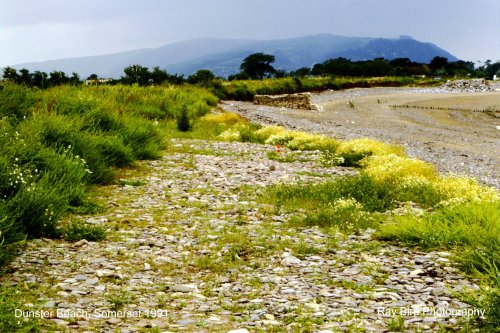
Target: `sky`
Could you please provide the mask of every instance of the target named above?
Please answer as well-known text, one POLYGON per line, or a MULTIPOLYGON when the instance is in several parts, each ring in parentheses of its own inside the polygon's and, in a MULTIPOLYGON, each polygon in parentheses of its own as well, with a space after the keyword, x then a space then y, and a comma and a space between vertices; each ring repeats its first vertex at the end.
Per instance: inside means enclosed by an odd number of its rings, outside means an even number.
POLYGON ((203 37, 257 39, 279 39, 325 33, 349 36, 397 38, 401 35, 408 35, 420 41, 433 43, 463 60, 471 61, 500 60, 500 0, 74 0, 0 0, 0 66, 12 65, 26 62, 105 54, 141 48, 157 47, 174 42, 203 37))

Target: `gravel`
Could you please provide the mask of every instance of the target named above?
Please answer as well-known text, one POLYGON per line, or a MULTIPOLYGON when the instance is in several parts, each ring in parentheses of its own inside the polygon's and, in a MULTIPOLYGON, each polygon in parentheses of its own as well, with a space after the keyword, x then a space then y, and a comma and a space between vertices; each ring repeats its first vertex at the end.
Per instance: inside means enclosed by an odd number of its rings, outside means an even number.
POLYGON ((267 185, 286 182, 314 181, 354 172, 347 168, 326 169, 316 166, 317 152, 303 152, 309 162, 280 163, 266 158, 273 146, 185 140, 172 143, 178 149, 205 148, 205 156, 187 152, 166 154, 161 160, 139 162, 139 167, 123 176, 143 180, 144 186, 109 185, 101 190, 101 200, 107 204, 109 210, 100 216, 79 218, 110 228, 108 238, 100 242, 69 243, 64 241, 30 240, 22 254, 14 259, 1 281, 3 285, 31 286, 26 291, 31 297, 20 296, 25 308, 32 308, 34 299, 54 312, 47 320, 76 332, 135 332, 157 327, 162 331, 210 332, 301 331, 309 327, 314 331, 351 331, 356 329, 377 332, 386 331, 396 317, 396 311, 406 311, 412 314, 403 316, 409 330, 433 331, 441 327, 457 329, 463 325, 461 317, 435 315, 422 309, 462 309, 470 307, 456 298, 451 290, 478 289, 477 285, 463 277, 450 263, 447 252, 426 253, 403 247, 379 243, 371 238, 374 230, 369 229, 348 237, 325 232, 317 227, 291 228, 285 222, 290 217, 268 205, 255 202, 259 189, 244 190, 247 185, 267 185), (65 310, 68 315, 64 316, 57 310, 65 310))
MULTIPOLYGON (((403 145, 408 155, 433 163, 441 173, 450 172, 474 177, 484 184, 500 188, 500 118, 497 111, 495 117, 478 112, 446 111, 390 108, 393 100, 403 104, 416 100, 428 99, 435 104, 434 96, 458 98, 456 93, 437 88, 418 89, 414 88, 357 88, 341 91, 327 91, 313 95, 313 103, 318 104, 323 111, 308 111, 257 105, 247 102, 225 101, 220 104, 221 108, 227 111, 235 112, 257 123, 279 125, 291 129, 328 135, 343 140, 365 137, 403 145)), ((461 93, 460 98, 469 98, 466 96, 498 96, 496 106, 500 100, 500 93, 494 91, 480 95, 461 93)))

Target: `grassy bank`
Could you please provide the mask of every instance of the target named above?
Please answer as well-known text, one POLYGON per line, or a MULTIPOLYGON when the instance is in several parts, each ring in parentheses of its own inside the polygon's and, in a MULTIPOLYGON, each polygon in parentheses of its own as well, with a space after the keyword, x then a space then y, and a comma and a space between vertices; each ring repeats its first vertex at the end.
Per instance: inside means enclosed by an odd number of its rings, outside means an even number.
MULTIPOLYGON (((85 196, 86 186, 93 184, 104 184, 112 181, 117 168, 131 166, 137 159, 154 159, 159 157, 167 142, 162 124, 179 116, 181 110, 185 110, 191 119, 195 119, 207 113, 218 100, 205 90, 194 88, 129 87, 125 86, 78 87, 62 86, 43 91, 10 84, 0 85, 0 264, 7 261, 26 237, 58 237, 69 233, 58 228, 58 220, 70 210, 84 210, 88 202, 85 196)), ((71 234, 75 234, 75 226, 71 226, 71 234)))
POLYGON ((226 82, 219 82, 211 87, 212 92, 222 99, 246 101, 252 101, 255 94, 284 94, 304 92, 314 92, 328 90, 337 90, 353 88, 388 87, 394 87, 414 85, 433 85, 439 83, 434 80, 429 78, 403 77, 358 78, 344 77, 306 77, 302 78, 296 77, 291 77, 276 79, 252 80, 241 80, 226 82))

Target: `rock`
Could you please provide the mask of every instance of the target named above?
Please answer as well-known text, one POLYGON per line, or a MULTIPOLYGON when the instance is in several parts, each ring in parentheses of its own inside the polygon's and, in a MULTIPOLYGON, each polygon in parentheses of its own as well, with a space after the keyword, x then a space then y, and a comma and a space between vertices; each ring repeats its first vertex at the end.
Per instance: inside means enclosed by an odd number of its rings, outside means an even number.
POLYGON ((74 243, 73 246, 76 247, 81 247, 85 245, 87 245, 90 243, 85 239, 81 239, 83 240, 80 240, 74 243))
POLYGON ((115 317, 112 317, 110 318, 106 321, 107 323, 112 325, 116 325, 122 322, 121 321, 120 319, 115 317))
POLYGON ((188 293, 193 292, 198 290, 195 284, 177 284, 170 287, 170 289, 171 291, 176 292, 188 293))
POLYGON ((77 281, 83 281, 87 280, 87 277, 84 275, 78 275, 73 278, 77 281))
POLYGON ((85 282, 86 285, 93 285, 98 283, 99 281, 99 279, 97 278, 89 278, 91 279, 87 279, 85 282))
POLYGON ((408 274, 411 276, 418 276, 424 274, 424 271, 421 269, 416 269, 412 271, 408 274))
POLYGON ((42 306, 45 308, 53 308, 55 305, 56 304, 55 301, 51 300, 49 301, 48 301, 42 306))
POLYGON ((100 292, 104 291, 106 290, 106 286, 104 285, 99 285, 95 287, 95 291, 100 292))
POLYGON ((180 320, 176 322, 177 325, 184 326, 188 326, 196 323, 196 321, 192 319, 182 319, 184 320, 180 320))
POLYGON ((290 256, 286 256, 281 262, 282 264, 286 266, 299 265, 301 262, 301 260, 292 255, 288 255, 290 256))
POLYGON ((236 330, 231 330, 226 333, 248 333, 250 332, 246 329, 234 329, 236 330))

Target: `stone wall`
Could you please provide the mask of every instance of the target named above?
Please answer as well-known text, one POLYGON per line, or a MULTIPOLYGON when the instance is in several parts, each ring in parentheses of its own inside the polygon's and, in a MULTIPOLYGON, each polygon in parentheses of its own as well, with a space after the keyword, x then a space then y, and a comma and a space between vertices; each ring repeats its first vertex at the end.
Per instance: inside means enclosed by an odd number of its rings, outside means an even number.
POLYGON ((441 87, 443 89, 447 91, 454 92, 488 92, 492 90, 487 81, 483 79, 471 79, 467 80, 450 80, 441 87))
POLYGON ((300 109, 314 110, 318 108, 311 102, 311 94, 307 93, 300 93, 296 94, 270 95, 254 95, 254 104, 281 107, 300 109))

